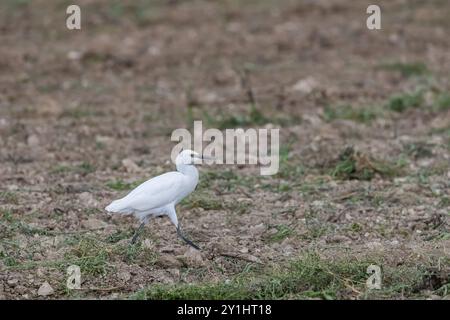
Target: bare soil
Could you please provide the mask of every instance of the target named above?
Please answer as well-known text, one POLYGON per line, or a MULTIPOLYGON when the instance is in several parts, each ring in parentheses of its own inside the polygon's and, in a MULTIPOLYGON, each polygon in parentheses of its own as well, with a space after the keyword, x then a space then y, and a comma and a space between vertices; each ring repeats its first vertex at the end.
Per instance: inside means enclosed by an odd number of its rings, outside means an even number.
MULTIPOLYGON (((383 298, 448 298, 450 230, 450 81, 449 1, 382 1, 382 30, 366 29, 368 1, 252 1, 78 1, 82 11, 82 30, 68 30, 65 25, 66 1, 7 1, 0 4, 0 298, 13 299, 60 298, 127 298, 142 289, 158 284, 221 283, 242 273, 283 267, 310 251, 330 262, 345 256, 356 260, 371 257, 383 266, 416 265, 422 272, 422 285, 403 295, 398 293, 383 298), (256 166, 219 165, 200 167, 200 187, 177 208, 180 221, 189 236, 203 248, 197 253, 176 238, 176 231, 167 218, 152 220, 135 247, 128 244, 137 222, 130 217, 109 217, 102 208, 141 181, 174 168, 170 160, 172 130, 182 127, 190 128, 194 120, 204 120, 204 127, 242 127, 281 128, 280 173, 262 178, 256 166), (66 268, 74 263, 82 269, 82 290, 66 290, 66 268), (54 291, 45 295, 37 293, 44 282, 48 282, 54 291), (438 270, 439 276, 429 277, 430 270, 438 270)), ((336 296, 344 299, 365 298, 364 282, 358 288, 336 296)))

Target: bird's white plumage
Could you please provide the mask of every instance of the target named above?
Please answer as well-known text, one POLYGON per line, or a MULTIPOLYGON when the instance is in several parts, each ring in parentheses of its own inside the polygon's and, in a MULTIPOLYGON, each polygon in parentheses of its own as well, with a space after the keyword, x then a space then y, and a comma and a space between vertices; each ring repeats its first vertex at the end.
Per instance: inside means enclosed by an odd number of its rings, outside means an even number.
POLYGON ((129 193, 128 195, 121 199, 115 201, 109 206, 105 210, 123 213, 129 213, 139 211, 147 211, 159 208, 171 203, 175 203, 183 193, 183 189, 185 179, 184 175, 178 172, 169 172, 151 179, 143 183, 129 193))
POLYGON ((151 217, 165 214, 169 216, 172 222, 177 226, 178 222, 176 216, 175 207, 180 201, 194 190, 198 182, 198 172, 194 165, 194 158, 200 158, 198 154, 190 150, 185 150, 180 153, 176 159, 177 171, 169 172, 153 178, 141 184, 124 197, 114 201, 104 209, 111 213, 128 214, 133 214, 142 221, 146 221, 151 217))

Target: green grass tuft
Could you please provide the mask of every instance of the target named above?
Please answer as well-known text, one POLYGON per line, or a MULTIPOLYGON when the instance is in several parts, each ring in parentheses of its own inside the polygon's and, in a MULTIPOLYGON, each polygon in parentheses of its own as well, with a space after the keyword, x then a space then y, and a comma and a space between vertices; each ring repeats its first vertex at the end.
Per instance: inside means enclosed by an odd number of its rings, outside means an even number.
POLYGON ((17 194, 11 191, 2 191, 4 192, 0 192, 0 203, 13 204, 17 205, 19 203, 17 194))
POLYGON ((413 93, 406 93, 392 96, 389 100, 386 106, 391 110, 400 113, 412 108, 417 108, 421 106, 424 102, 424 96, 422 91, 417 91, 413 93))
POLYGON ((275 226, 275 227, 277 231, 269 237, 269 242, 273 242, 272 243, 276 242, 280 242, 294 234, 294 229, 291 227, 287 225, 281 225, 283 224, 275 226))
POLYGON ((351 120, 357 122, 365 123, 369 123, 378 117, 378 113, 374 107, 370 108, 355 108, 349 105, 342 105, 332 108, 334 107, 327 106, 324 111, 324 119, 329 122, 338 119, 351 120))
POLYGON ((248 114, 240 115, 221 116, 212 118, 207 112, 204 113, 204 117, 209 125, 217 128, 221 130, 234 128, 254 126, 261 126, 271 121, 265 116, 262 112, 254 106, 252 106, 248 114))
POLYGON ((413 143, 409 143, 404 146, 404 150, 407 155, 412 157, 415 159, 425 158, 430 157, 433 155, 432 150, 432 145, 425 142, 419 142, 421 141, 413 143))
POLYGON ((202 208, 206 210, 219 210, 224 209, 224 206, 223 201, 220 201, 212 198, 208 196, 203 197, 201 196, 192 195, 188 198, 182 200, 181 204, 185 207, 189 209, 196 208, 202 208))
POLYGON ((91 275, 105 275, 114 268, 109 262, 111 252, 107 250, 107 248, 102 242, 89 238, 82 238, 79 242, 70 252, 66 253, 65 258, 65 262, 69 265, 74 264, 79 266, 82 272, 91 275))
POLYGON ((405 77, 419 76, 429 74, 429 71, 425 63, 420 62, 416 62, 406 63, 397 62, 393 63, 383 64, 381 67, 382 69, 392 71, 399 72, 405 77))
POLYGON ((345 148, 335 163, 331 171, 331 176, 337 178, 346 180, 350 179, 365 180, 371 180, 377 174, 383 177, 392 177, 400 175, 402 172, 402 165, 397 163, 396 164, 385 161, 374 159, 369 156, 357 151, 353 147, 345 148))
POLYGON ((95 166, 90 163, 86 162, 82 162, 82 163, 73 166, 63 165, 59 165, 55 167, 50 171, 55 174, 73 173, 77 173, 83 175, 84 175, 95 172, 96 170, 95 166))
POLYGON ((129 190, 133 189, 142 183, 144 181, 136 181, 132 183, 128 183, 120 179, 116 179, 116 180, 108 182, 106 185, 108 187, 114 190, 118 191, 122 191, 129 190))
POLYGON ((443 93, 439 95, 438 95, 435 101, 434 102, 434 106, 433 106, 436 111, 445 111, 450 110, 450 93, 443 93))
MULTIPOLYGON (((243 114, 223 115, 218 115, 212 116, 206 111, 203 112, 203 119, 209 126, 217 128, 221 130, 237 128, 259 127, 271 123, 282 126, 286 126, 301 123, 302 119, 299 117, 294 115, 286 118, 274 116, 269 116, 264 113, 258 108, 256 106, 252 105, 249 112, 243 114)), ((188 116, 193 119, 193 112, 192 108, 188 108, 188 116)))
MULTIPOLYGON (((285 267, 279 267, 268 269, 257 275, 251 272, 243 274, 225 282, 209 282, 193 284, 184 283, 167 285, 157 284, 139 291, 129 297, 133 299, 165 299, 172 300, 189 299, 194 300, 205 299, 224 300, 237 299, 298 299, 313 298, 328 299, 357 298, 361 299, 375 297, 401 298, 405 294, 413 295, 426 286, 430 273, 428 269, 414 265, 386 266, 382 267, 382 290, 368 291, 365 285, 368 278, 367 267, 372 264, 383 265, 371 259, 358 260, 347 258, 339 258, 339 260, 326 260, 315 254, 306 254, 305 256, 295 260, 285 267)), ((445 290, 445 279, 440 279, 442 283, 435 285, 430 289, 438 293, 445 290)))
MULTIPOLYGON (((443 196, 440 200, 438 206, 441 208, 450 208, 450 197, 447 196, 443 196)), ((450 216, 450 212, 449 210, 449 214, 450 216)))

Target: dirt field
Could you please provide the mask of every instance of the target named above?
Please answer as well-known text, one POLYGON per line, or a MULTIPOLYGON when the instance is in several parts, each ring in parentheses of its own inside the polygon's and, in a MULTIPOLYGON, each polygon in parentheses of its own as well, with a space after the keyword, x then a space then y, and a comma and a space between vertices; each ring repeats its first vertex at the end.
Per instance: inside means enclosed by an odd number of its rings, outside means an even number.
POLYGON ((366 29, 367 6, 375 1, 291 1, 287 0, 161 1, 75 1, 81 6, 82 30, 68 30, 65 25, 67 1, 5 0, 0 5, 0 299, 174 299, 178 298, 365 299, 450 298, 450 5, 447 0, 417 1, 377 1, 382 11, 382 30, 366 29), (168 157, 174 144, 169 137, 174 128, 191 128, 194 120, 202 120, 206 128, 281 128, 280 173, 262 177, 257 166, 214 165, 200 167, 200 186, 176 208, 186 233, 203 248, 199 253, 181 242, 168 218, 152 220, 135 246, 128 243, 139 222, 130 217, 109 217, 102 208, 146 179, 174 168, 168 157), (382 290, 366 289, 367 268, 371 263, 381 267, 382 290), (67 267, 75 264, 81 268, 81 290, 66 289, 67 267))

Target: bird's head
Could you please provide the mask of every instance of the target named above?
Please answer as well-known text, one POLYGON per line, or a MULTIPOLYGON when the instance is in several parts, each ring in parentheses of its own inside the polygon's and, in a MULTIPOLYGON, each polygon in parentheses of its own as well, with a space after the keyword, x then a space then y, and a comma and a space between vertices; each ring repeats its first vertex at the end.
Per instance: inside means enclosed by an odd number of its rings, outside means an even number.
POLYGON ((182 150, 178 155, 176 159, 176 164, 191 165, 197 164, 201 164, 202 160, 207 158, 205 157, 204 157, 198 153, 192 150, 182 150))

